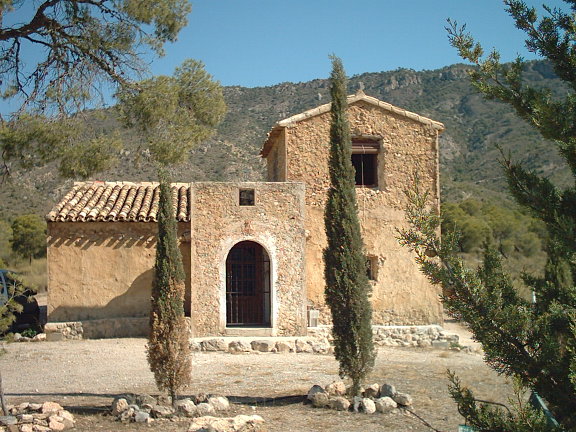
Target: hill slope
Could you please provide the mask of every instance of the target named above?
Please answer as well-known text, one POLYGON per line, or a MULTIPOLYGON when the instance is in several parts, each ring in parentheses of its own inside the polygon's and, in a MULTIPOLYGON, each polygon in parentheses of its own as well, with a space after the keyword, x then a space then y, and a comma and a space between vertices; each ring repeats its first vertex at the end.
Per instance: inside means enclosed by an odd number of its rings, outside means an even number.
MULTIPOLYGON (((349 93, 354 93, 362 83, 366 94, 444 123, 447 129, 441 137, 441 181, 444 200, 455 200, 472 195, 481 197, 492 196, 502 199, 505 186, 498 160, 499 152, 494 145, 499 144, 517 160, 524 162, 528 167, 561 183, 568 179, 567 171, 552 145, 541 138, 505 105, 483 100, 470 86, 464 65, 453 65, 438 70, 417 72, 403 69, 388 72, 368 73, 352 77, 349 84, 349 93)), ((214 137, 194 150, 186 164, 173 169, 173 179, 180 181, 210 180, 215 181, 240 180, 263 180, 264 166, 258 154, 267 132, 275 122, 329 101, 328 80, 318 80, 302 83, 284 83, 269 87, 248 88, 238 87, 225 87, 224 92, 229 111, 214 137)), ((16 214, 34 212, 44 215, 71 185, 72 180, 61 180, 55 173, 54 165, 27 171, 16 172, 11 181, 0 186, 0 218, 6 218, 16 214)), ((102 180, 151 181, 157 178, 151 165, 142 158, 139 164, 132 162, 139 149, 136 143, 120 156, 118 167, 94 177, 102 180)), ((528 64, 527 79, 532 85, 544 85, 554 88, 559 95, 564 89, 548 64, 540 61, 528 64)), ((106 131, 119 128, 112 111, 89 114, 89 121, 106 131)))

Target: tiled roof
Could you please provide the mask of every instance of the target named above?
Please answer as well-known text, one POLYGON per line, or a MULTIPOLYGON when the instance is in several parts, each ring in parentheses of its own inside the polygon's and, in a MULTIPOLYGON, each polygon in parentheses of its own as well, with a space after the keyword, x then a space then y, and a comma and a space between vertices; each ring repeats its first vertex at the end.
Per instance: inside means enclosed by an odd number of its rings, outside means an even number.
MULTIPOLYGON (((441 132, 445 129, 444 124, 419 115, 379 100, 373 97, 366 95, 361 89, 354 95, 350 95, 347 99, 348 105, 361 101, 381 108, 390 112, 413 120, 426 125, 441 132)), ((266 157, 271 149, 274 140, 283 128, 306 119, 320 115, 330 111, 332 103, 328 103, 287 118, 276 123, 271 129, 260 153, 261 157, 266 157)))
MULTIPOLYGON (((65 195, 63 199, 47 214, 46 219, 53 222, 86 222, 95 221, 142 222, 157 221, 160 188, 158 183, 101 182, 80 182, 74 184, 73 189, 65 195)), ((190 221, 189 200, 189 184, 173 183, 171 187, 175 213, 178 221, 190 221)))

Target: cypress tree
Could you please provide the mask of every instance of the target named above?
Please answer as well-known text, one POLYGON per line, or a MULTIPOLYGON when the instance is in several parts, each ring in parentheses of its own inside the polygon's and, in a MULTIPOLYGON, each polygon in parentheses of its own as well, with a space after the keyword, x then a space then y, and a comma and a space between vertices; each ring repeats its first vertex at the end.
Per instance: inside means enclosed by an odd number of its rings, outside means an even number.
POLYGON ((330 92, 332 97, 331 114, 329 169, 331 184, 328 194, 325 212, 325 228, 327 239, 327 246, 324 253, 326 290, 325 295, 326 301, 331 311, 333 326, 332 332, 335 346, 335 356, 340 365, 339 372, 341 377, 349 377, 352 381, 352 396, 359 395, 361 382, 374 366, 375 354, 372 339, 371 317, 372 313, 371 304, 368 297, 371 289, 366 270, 366 263, 356 205, 355 180, 354 170, 351 160, 351 143, 350 130, 347 117, 347 81, 341 60, 333 55, 330 92))
POLYGON ((155 378, 158 388, 168 392, 174 406, 179 390, 189 384, 191 379, 191 364, 189 342, 189 329, 185 319, 183 306, 185 286, 182 259, 177 240, 177 228, 169 181, 165 172, 161 171, 160 176, 160 188, 158 218, 158 235, 155 266, 155 273, 152 290, 150 321, 150 335, 147 350, 148 361, 155 378))

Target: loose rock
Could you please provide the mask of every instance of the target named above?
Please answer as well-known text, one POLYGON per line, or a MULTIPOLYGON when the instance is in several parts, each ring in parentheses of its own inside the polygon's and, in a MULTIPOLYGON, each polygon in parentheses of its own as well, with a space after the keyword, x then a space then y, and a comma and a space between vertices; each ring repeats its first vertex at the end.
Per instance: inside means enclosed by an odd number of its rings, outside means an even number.
POLYGON ((220 396, 215 396, 217 397, 212 397, 208 399, 208 403, 217 411, 225 411, 229 409, 230 405, 228 399, 224 397, 220 396))
POLYGON ((147 394, 140 394, 142 395, 137 395, 134 399, 134 403, 140 406, 148 405, 153 406, 157 404, 157 400, 154 397, 147 394))
POLYGON ((136 423, 146 423, 150 422, 151 418, 150 419, 150 414, 144 411, 139 411, 135 413, 134 419, 136 423))
POLYGON ((185 400, 180 400, 176 402, 176 406, 177 412, 187 417, 194 417, 196 414, 196 405, 189 399, 183 399, 185 400))
POLYGON ((118 418, 121 422, 126 422, 126 423, 131 421, 135 413, 135 411, 134 409, 129 407, 125 411, 121 412, 118 418))
POLYGON ((48 427, 53 431, 62 431, 66 429, 66 427, 62 421, 60 421, 62 417, 56 416, 51 416, 49 420, 48 427))
POLYGON ((117 398, 113 400, 111 408, 112 408, 112 414, 113 416, 117 416, 121 414, 123 412, 128 409, 129 405, 127 400, 124 398, 117 398))
POLYGON ((195 418, 193 422, 189 427, 188 432, 203 432, 207 431, 220 432, 254 432, 263 431, 262 426, 264 422, 261 416, 255 415, 250 416, 242 415, 231 418, 220 418, 209 416, 195 418))
POLYGON ((330 398, 329 404, 330 403, 330 408, 340 411, 347 411, 351 405, 349 400, 344 397, 340 396, 336 396, 338 397, 330 398))
POLYGON ((296 346, 296 352, 299 353, 303 352, 304 353, 311 353, 312 351, 312 345, 309 344, 307 340, 299 339, 297 339, 295 344, 296 346))
POLYGON ((267 340, 255 340, 257 341, 252 341, 251 344, 252 350, 262 352, 271 352, 274 348, 275 350, 275 344, 273 341, 267 340))
POLYGON ((327 385, 325 389, 328 394, 332 396, 342 396, 346 394, 346 387, 344 382, 342 381, 336 381, 332 383, 327 385))
POLYGON ((44 413, 59 412, 57 411, 63 410, 63 407, 57 403, 53 402, 44 402, 42 405, 41 412, 44 413))
POLYGON ((0 425, 8 426, 17 424, 17 418, 14 416, 0 416, 0 425))
POLYGON ((394 395, 393 399, 398 405, 407 406, 411 406, 413 402, 412 398, 409 394, 403 393, 396 393, 396 395, 394 395))
POLYGON ((319 408, 330 406, 330 399, 327 393, 325 392, 316 392, 312 397, 311 401, 313 406, 319 408))
POLYGON ((373 400, 369 398, 362 398, 361 404, 360 406, 363 412, 367 414, 372 414, 376 412, 376 408, 375 404, 373 400))
POLYGON ((203 351, 226 351, 228 347, 227 346, 224 340, 225 339, 218 338, 214 338, 216 339, 211 339, 202 341, 200 344, 203 351))
POLYGON ((253 349, 251 347, 248 343, 241 341, 234 341, 229 343, 228 350, 230 353, 249 352, 253 349))
POLYGON ((196 410, 198 416, 208 416, 216 413, 214 408, 211 404, 203 402, 197 405, 196 410))
POLYGON ((174 408, 170 407, 171 406, 160 405, 156 405, 152 408, 151 413, 155 418, 163 417, 167 417, 173 415, 175 412, 174 408))
POLYGON ((199 393, 195 396, 194 401, 194 403, 197 405, 201 403, 209 401, 208 400, 208 395, 207 395, 204 393, 199 393))
POLYGON ((375 402, 376 410, 381 413, 388 413, 395 409, 397 406, 397 404, 392 398, 388 397, 383 397, 379 398, 374 401, 375 402))
POLYGON ((294 343, 290 342, 286 342, 280 341, 276 343, 275 347, 277 352, 281 353, 286 352, 294 352, 295 350, 294 343))
POLYGON ((389 384, 383 384, 380 389, 380 397, 391 397, 391 398, 396 394, 396 390, 394 386, 389 384))
POLYGON ((34 419, 33 415, 31 414, 21 414, 17 415, 17 418, 20 423, 33 423, 34 419))
POLYGON ((307 395, 307 400, 312 401, 313 396, 317 393, 321 392, 324 393, 326 392, 322 387, 318 385, 313 385, 315 386, 312 386, 307 395))
POLYGON ((377 397, 379 393, 380 389, 380 385, 376 383, 373 384, 368 386, 364 390, 363 394, 365 398, 370 398, 377 397))

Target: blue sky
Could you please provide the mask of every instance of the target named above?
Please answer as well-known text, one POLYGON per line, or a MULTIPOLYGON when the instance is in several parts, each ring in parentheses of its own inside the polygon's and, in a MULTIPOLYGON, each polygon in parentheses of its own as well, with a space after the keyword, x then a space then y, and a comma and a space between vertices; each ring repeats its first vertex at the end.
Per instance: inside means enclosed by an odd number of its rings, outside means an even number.
MULTIPOLYGON (((171 75, 176 67, 189 57, 203 61, 208 72, 226 86, 237 85, 251 87, 274 85, 283 82, 301 82, 328 77, 331 65, 328 56, 333 53, 340 57, 349 76, 370 72, 388 71, 403 68, 420 70, 440 68, 460 61, 455 49, 449 45, 445 28, 447 17, 466 24, 467 28, 486 49, 498 48, 504 61, 511 61, 519 54, 527 58, 536 58, 524 48, 524 33, 514 27, 513 20, 506 14, 502 0, 237 0, 192 0, 192 9, 187 27, 182 30, 177 41, 166 46, 166 55, 158 60, 144 52, 153 75, 171 75)), ((32 0, 25 0, 24 7, 6 19, 27 21, 31 12, 32 0)), ((0 102, 0 113, 7 114, 19 107, 19 99, 0 102)), ((547 0, 548 6, 568 8, 562 0, 547 0)), ((541 1, 526 0, 527 4, 542 12, 541 1)), ((103 89, 107 104, 113 103, 111 89, 103 89)), ((34 59, 36 52, 23 52, 24 59, 34 59)))
MULTIPOLYGON (((467 29, 488 49, 498 47, 505 61, 512 60, 518 53, 530 59, 535 57, 524 49, 524 33, 515 28, 512 19, 506 14, 502 0, 290 0, 194 0, 188 27, 182 31, 177 42, 167 47, 167 56, 151 63, 153 74, 171 74, 174 68, 188 57, 204 61, 207 70, 224 85, 267 86, 283 82, 302 82, 318 78, 326 78, 330 71, 329 54, 333 53, 341 57, 348 75, 408 68, 419 70, 440 68, 460 61, 454 49, 449 45, 444 27, 448 17, 467 25, 467 29)), ((553 7, 567 7, 561 0, 549 0, 545 3, 553 7)), ((540 8, 541 1, 528 0, 527 4, 540 8)))

